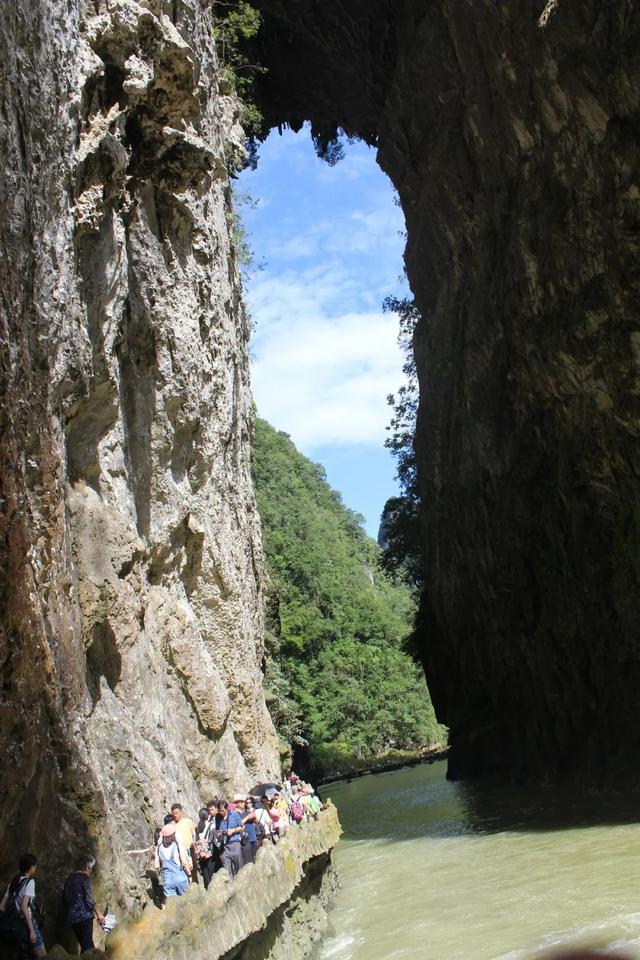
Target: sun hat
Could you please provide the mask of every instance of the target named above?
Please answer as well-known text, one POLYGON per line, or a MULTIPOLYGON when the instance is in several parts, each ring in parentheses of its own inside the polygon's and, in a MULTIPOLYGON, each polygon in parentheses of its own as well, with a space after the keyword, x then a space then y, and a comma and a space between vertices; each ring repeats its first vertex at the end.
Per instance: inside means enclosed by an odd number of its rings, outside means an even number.
POLYGON ((245 798, 245 794, 240 793, 236 793, 233 798, 233 802, 236 803, 240 802, 244 802, 245 798))
POLYGON ((161 836, 165 837, 169 837, 175 835, 176 831, 176 826, 175 822, 173 823, 169 823, 163 826, 161 830, 161 836))

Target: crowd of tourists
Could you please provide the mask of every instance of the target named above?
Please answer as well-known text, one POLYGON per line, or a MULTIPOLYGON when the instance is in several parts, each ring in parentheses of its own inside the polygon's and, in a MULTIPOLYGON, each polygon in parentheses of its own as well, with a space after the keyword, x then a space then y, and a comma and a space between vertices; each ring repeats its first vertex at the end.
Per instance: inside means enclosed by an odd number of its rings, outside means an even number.
POLYGON ((254 861, 259 848, 264 842, 277 843, 291 827, 318 816, 322 808, 321 802, 310 785, 292 774, 281 785, 264 785, 250 794, 236 793, 231 800, 215 798, 200 809, 197 822, 186 816, 180 804, 174 803, 158 833, 154 864, 159 872, 164 897, 181 896, 192 882, 197 882, 200 876, 206 889, 217 871, 224 868, 233 879, 242 867, 254 861))
MULTIPOLYGON (((244 866, 254 861, 259 847, 265 843, 277 843, 291 828, 318 817, 323 805, 311 786, 292 773, 282 784, 262 784, 249 794, 237 793, 229 800, 222 798, 213 799, 200 809, 197 822, 184 814, 182 804, 174 803, 157 830, 153 846, 133 853, 153 853, 161 894, 161 906, 170 897, 183 895, 191 883, 201 881, 207 889, 216 871, 224 869, 233 879, 244 866)), ((36 907, 35 890, 36 856, 26 853, 20 859, 16 876, 11 880, 0 902, 0 944, 11 944, 19 956, 46 956, 36 907)), ((67 877, 62 890, 63 913, 82 951, 94 948, 94 921, 107 933, 115 924, 115 917, 102 915, 93 897, 90 879, 96 860, 87 854, 77 858, 74 872, 67 877)))

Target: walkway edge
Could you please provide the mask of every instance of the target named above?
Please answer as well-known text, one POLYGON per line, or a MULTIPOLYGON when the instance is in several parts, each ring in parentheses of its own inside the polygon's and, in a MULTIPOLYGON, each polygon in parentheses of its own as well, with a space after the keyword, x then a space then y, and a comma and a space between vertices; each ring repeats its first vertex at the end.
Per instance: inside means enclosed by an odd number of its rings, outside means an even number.
POLYGON ((157 955, 165 960, 218 960, 253 934, 265 927, 271 914, 291 898, 303 876, 305 863, 328 852, 335 846, 342 832, 336 808, 331 804, 315 820, 290 828, 289 835, 276 845, 264 845, 258 852, 256 862, 243 868, 235 881, 230 880, 225 870, 218 872, 207 892, 201 885, 191 887, 184 897, 170 899, 164 912, 149 906, 138 920, 118 926, 110 938, 107 955, 112 960, 146 960, 157 955))

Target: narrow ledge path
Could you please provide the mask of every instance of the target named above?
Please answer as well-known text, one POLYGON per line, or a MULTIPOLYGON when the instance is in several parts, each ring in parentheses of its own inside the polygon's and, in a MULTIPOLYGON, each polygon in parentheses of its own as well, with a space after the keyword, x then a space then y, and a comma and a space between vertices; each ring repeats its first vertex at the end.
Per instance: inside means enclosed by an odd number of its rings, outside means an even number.
MULTIPOLYGON (((313 860, 329 853, 339 840, 342 830, 335 805, 329 803, 316 819, 291 828, 287 836, 275 845, 263 845, 258 851, 255 863, 246 865, 233 881, 224 869, 217 872, 206 892, 202 884, 193 884, 184 896, 169 898, 165 910, 159 911, 150 905, 138 919, 120 924, 109 938, 106 951, 97 950, 84 953, 83 957, 95 959, 107 957, 111 960, 148 960, 152 957, 160 957, 164 960, 219 960, 240 946, 254 934, 265 928, 272 914, 291 899, 304 877, 306 865, 313 860)), ((69 955, 57 945, 49 951, 50 960, 65 960, 69 955)))

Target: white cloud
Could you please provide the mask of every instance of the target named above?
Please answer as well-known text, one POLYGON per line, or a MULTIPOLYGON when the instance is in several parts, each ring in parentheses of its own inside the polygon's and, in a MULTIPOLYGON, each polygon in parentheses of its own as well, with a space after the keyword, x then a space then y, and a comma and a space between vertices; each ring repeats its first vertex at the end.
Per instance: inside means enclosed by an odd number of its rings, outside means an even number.
POLYGON ((307 134, 297 137, 287 132, 284 137, 271 134, 255 178, 259 196, 279 189, 284 200, 261 218, 259 209, 248 217, 258 231, 257 247, 267 267, 250 278, 247 300, 257 329, 252 344, 252 382, 259 413, 279 429, 289 432, 298 446, 312 456, 317 448, 334 445, 382 447, 391 413, 385 399, 402 384, 402 359, 397 343, 398 318, 381 312, 382 298, 398 289, 402 242, 397 234, 404 229, 403 216, 374 162, 373 152, 357 144, 335 168, 315 159, 307 134))
POLYGON ((383 444, 390 412, 386 400, 387 394, 396 390, 402 379, 402 360, 397 343, 397 317, 377 311, 334 311, 331 306, 345 299, 345 277, 334 270, 318 268, 301 276, 290 273, 256 284, 252 292, 252 310, 258 330, 253 347, 252 383, 259 413, 277 427, 290 433, 297 445, 307 452, 325 444, 383 444))

